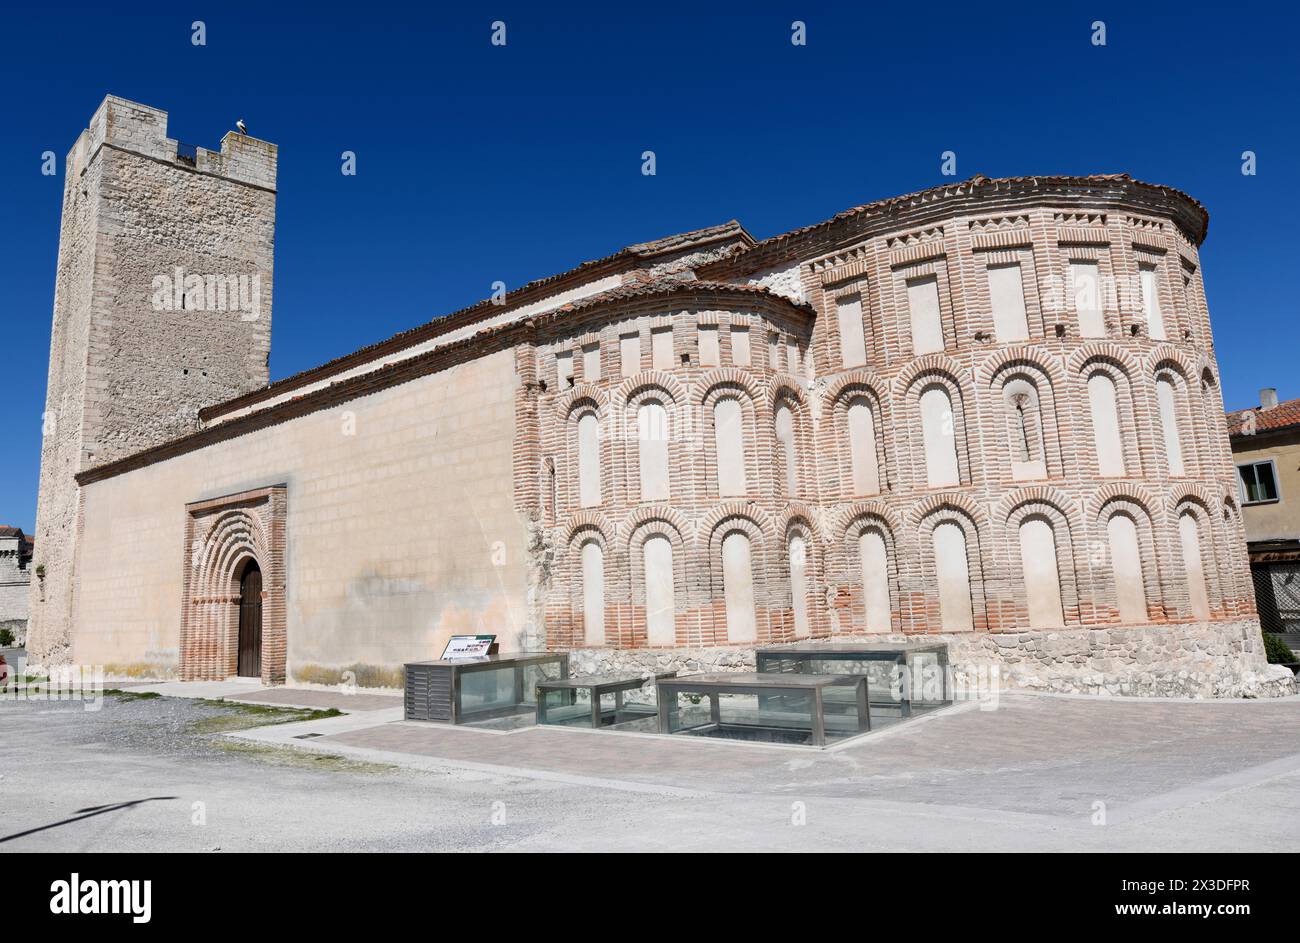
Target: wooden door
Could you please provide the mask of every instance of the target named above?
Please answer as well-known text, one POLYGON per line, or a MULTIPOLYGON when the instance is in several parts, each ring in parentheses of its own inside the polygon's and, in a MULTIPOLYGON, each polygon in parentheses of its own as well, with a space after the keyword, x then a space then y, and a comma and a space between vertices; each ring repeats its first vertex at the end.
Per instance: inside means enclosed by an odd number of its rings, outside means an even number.
POLYGON ((241 577, 240 590, 238 648, 238 675, 242 677, 261 677, 262 605, 262 575, 256 562, 250 561, 241 577))

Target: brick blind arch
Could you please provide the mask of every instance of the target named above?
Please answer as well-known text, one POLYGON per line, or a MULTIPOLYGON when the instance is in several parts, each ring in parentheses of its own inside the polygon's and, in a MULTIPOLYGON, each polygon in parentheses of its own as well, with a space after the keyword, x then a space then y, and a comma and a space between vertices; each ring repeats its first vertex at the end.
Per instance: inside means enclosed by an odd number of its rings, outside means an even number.
POLYGON ((627 557, 631 579, 630 609, 631 613, 631 637, 625 644, 634 645, 669 646, 679 644, 689 633, 688 611, 691 604, 688 579, 688 548, 679 528, 671 518, 675 513, 665 506, 661 513, 654 509, 646 512, 644 518, 633 526, 627 542, 627 557), (663 567, 665 563, 672 569, 670 573, 654 573, 656 567, 663 567))
POLYGON ((1091 436, 1089 453, 1076 457, 1077 473, 1085 477, 1093 475, 1138 477, 1154 460, 1153 445, 1148 444, 1144 454, 1139 430, 1137 405, 1134 400, 1132 376, 1119 362, 1105 357, 1094 357, 1082 364, 1076 376, 1082 385, 1080 400, 1089 405, 1084 414, 1091 436), (1111 433, 1100 414, 1109 414, 1112 410, 1117 427, 1113 433, 1118 445, 1122 467, 1107 469, 1099 457, 1113 446, 1103 437, 1111 433), (1109 383, 1109 389, 1105 391, 1099 389, 1100 383, 1109 383))
POLYGON ((1108 606, 1121 623, 1132 624, 1136 621, 1164 621, 1166 612, 1165 589, 1160 567, 1160 556, 1155 529, 1147 503, 1134 496, 1120 495, 1104 501, 1097 518, 1099 529, 1099 552, 1089 554, 1093 564, 1105 576, 1098 583, 1096 603, 1099 611, 1108 606), (1112 533, 1113 521, 1120 516, 1131 521, 1138 550, 1138 571, 1126 574, 1117 571, 1115 541, 1128 538, 1112 533), (1139 583, 1143 598, 1142 611, 1131 613, 1139 619, 1130 619, 1118 599, 1122 583, 1135 589, 1139 583))
POLYGON ((819 580, 819 568, 814 559, 817 550, 812 527, 803 517, 794 517, 787 524, 780 549, 784 567, 784 582, 787 595, 783 602, 788 604, 789 621, 781 628, 780 635, 790 638, 803 638, 819 634, 815 587, 819 580))
POLYGON ((851 584, 857 586, 852 613, 854 627, 870 633, 883 633, 895 630, 895 615, 899 610, 898 576, 899 563, 892 527, 881 516, 864 513, 854 518, 845 530, 843 550, 845 559, 853 564, 846 568, 851 584))

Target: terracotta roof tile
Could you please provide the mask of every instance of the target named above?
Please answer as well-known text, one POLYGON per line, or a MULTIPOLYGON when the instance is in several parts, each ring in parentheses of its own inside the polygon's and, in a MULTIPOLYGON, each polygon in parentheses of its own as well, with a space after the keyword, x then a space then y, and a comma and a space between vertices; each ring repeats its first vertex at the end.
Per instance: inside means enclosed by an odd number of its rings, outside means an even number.
POLYGON ((661 255, 731 239, 739 241, 741 251, 755 245, 758 241, 735 219, 725 223, 676 234, 625 247, 607 256, 582 263, 568 270, 528 282, 509 292, 510 303, 503 309, 488 298, 431 320, 308 369, 272 382, 267 385, 221 402, 210 404, 200 409, 200 419, 206 419, 276 395, 281 391, 323 378, 388 352, 395 353, 446 330, 471 324, 475 321, 536 300, 532 296, 552 286, 601 270, 620 271, 635 266, 638 260, 649 260, 661 255))
POLYGON ((1242 436, 1247 434, 1243 432, 1248 414, 1253 414, 1255 433, 1271 432, 1300 425, 1300 398, 1281 402, 1274 408, 1265 410, 1259 407, 1227 412, 1227 423, 1230 436, 1242 436))
POLYGON ((640 299, 684 293, 746 295, 776 300, 799 310, 812 314, 816 312, 807 302, 797 301, 758 285, 745 285, 727 282, 700 281, 684 278, 664 278, 643 284, 622 286, 567 303, 537 317, 538 321, 552 320, 561 315, 584 311, 614 302, 640 299))
POLYGON ((704 281, 668 276, 652 282, 621 286, 530 317, 494 326, 441 346, 258 408, 239 416, 77 473, 75 479, 83 485, 110 477, 290 419, 359 396, 463 363, 466 352, 511 349, 540 325, 546 325, 584 311, 610 305, 615 311, 622 305, 669 297, 705 301, 742 299, 747 303, 777 305, 811 318, 816 310, 806 302, 793 300, 763 286, 704 281))
POLYGON ((753 245, 757 242, 738 221, 733 219, 723 224, 677 234, 650 241, 629 246, 620 253, 628 253, 640 257, 650 257, 655 255, 677 251, 681 249, 727 237, 737 237, 747 245, 753 245))
POLYGON ((979 174, 967 179, 875 201, 850 208, 822 221, 775 235, 742 249, 730 257, 702 267, 701 275, 705 277, 734 263, 743 265, 747 255, 762 258, 765 265, 773 253, 779 254, 787 244, 799 244, 804 238, 840 225, 853 218, 865 215, 889 215, 916 201, 925 201, 963 194, 972 194, 977 190, 1006 188, 1027 184, 1034 186, 1091 186, 1112 184, 1156 192, 1187 203, 1199 223, 1199 231, 1193 234, 1198 244, 1203 241, 1208 231, 1209 215, 1203 204, 1185 192, 1169 186, 1136 180, 1127 173, 1076 176, 1050 175, 991 178, 979 174))

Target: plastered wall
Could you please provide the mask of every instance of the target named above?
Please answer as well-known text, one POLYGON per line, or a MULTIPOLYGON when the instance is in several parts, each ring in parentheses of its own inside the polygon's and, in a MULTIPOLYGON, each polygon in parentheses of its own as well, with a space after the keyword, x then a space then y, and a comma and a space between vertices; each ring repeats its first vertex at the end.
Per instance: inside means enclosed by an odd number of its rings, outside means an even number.
POLYGON ((287 488, 286 542, 288 667, 291 680, 337 683, 351 669, 361 683, 392 683, 403 661, 436 657, 451 633, 498 633, 503 649, 517 648, 526 617, 524 529, 511 499, 515 377, 512 352, 503 351, 268 428, 86 486, 74 660, 129 674, 164 674, 176 671, 183 572, 193 549, 184 547, 185 504, 283 482, 287 488))

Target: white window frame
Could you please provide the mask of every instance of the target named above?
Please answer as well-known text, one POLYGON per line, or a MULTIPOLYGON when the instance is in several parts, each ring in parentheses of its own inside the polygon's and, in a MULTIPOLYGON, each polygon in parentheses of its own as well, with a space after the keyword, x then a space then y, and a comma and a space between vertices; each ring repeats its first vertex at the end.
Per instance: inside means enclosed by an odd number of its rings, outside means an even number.
POLYGON ((1236 464, 1239 493, 1242 506, 1253 506, 1277 503, 1281 501, 1281 489, 1276 470, 1276 459, 1269 459, 1246 462, 1236 464), (1269 465, 1271 471, 1276 497, 1259 500, 1250 500, 1247 494, 1245 485, 1240 470, 1247 467, 1253 468, 1260 465, 1269 465))

